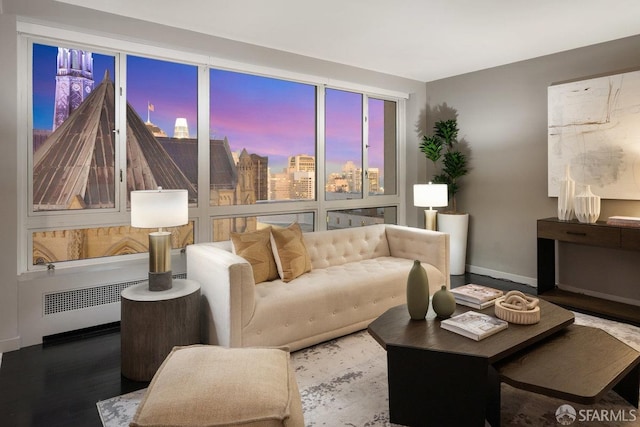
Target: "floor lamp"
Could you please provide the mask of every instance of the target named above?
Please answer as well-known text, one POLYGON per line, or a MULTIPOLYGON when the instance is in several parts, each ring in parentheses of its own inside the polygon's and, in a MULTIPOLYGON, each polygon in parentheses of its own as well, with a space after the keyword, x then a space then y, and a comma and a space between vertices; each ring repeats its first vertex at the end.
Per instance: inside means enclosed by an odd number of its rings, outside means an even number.
POLYGON ((425 229, 430 230, 436 230, 436 219, 437 211, 432 209, 435 207, 443 207, 448 206, 448 193, 446 184, 434 184, 430 182, 427 184, 414 184, 413 188, 414 202, 414 206, 419 207, 427 207, 430 209, 425 209, 425 229))
POLYGON ((158 228, 158 231, 149 233, 149 291, 160 291, 172 289, 171 254, 171 232, 163 231, 163 227, 171 227, 183 225, 188 223, 188 190, 165 190, 160 187, 156 190, 131 191, 131 226, 138 228, 158 228))

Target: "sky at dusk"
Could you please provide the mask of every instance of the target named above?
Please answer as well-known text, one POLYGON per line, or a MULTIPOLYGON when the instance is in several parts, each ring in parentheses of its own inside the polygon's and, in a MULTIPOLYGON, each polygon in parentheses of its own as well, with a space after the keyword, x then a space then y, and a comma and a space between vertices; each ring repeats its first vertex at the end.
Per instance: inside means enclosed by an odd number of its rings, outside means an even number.
MULTIPOLYGON (((210 69, 210 137, 220 139, 227 137, 232 151, 239 151, 246 147, 248 152, 268 157, 272 172, 280 172, 285 165, 289 156, 299 154, 315 155, 316 123, 316 87, 312 85, 222 70, 210 69)), ((169 136, 173 136, 176 118, 186 118, 191 138, 197 138, 197 66, 187 65, 127 55, 127 70, 126 95, 129 103, 145 122, 149 113, 150 121, 159 127, 169 136), (153 105, 153 111, 148 110, 148 104, 153 105)), ((326 89, 326 139, 327 173, 340 171, 344 163, 350 160, 359 165, 362 160, 362 132, 361 128, 362 94, 326 89)), ((33 117, 35 129, 51 129, 53 121, 57 47, 34 44, 33 57, 33 117)), ((383 101, 369 99, 369 161, 371 167, 378 167, 383 174, 383 101)), ((93 53, 95 87, 99 84, 107 69, 114 80, 115 59, 111 56, 93 53)))

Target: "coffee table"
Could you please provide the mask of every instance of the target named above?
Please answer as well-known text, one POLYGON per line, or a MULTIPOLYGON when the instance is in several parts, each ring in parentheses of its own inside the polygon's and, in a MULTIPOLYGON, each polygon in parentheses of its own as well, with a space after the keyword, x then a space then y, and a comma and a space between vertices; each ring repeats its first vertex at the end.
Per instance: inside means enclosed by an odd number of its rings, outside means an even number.
MULTIPOLYGON (((493 427, 500 424, 500 379, 494 364, 562 330, 574 322, 574 313, 546 301, 540 299, 541 319, 539 323, 532 325, 522 325, 510 324, 507 329, 480 341, 476 341, 441 328, 439 319, 416 321, 410 319, 406 305, 391 308, 370 324, 368 331, 387 352, 390 422, 410 426, 437 426, 448 425, 485 426, 485 418, 493 427)), ((454 316, 471 309, 458 305, 454 316)), ((490 307, 480 312, 492 315, 494 308, 490 307)))

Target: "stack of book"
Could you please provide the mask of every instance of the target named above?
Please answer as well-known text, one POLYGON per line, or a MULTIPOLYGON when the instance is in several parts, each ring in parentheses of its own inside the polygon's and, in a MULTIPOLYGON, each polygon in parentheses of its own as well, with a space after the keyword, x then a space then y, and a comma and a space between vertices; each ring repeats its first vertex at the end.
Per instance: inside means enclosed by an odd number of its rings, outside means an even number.
POLYGON ((610 225, 626 227, 640 227, 640 217, 618 216, 612 216, 607 219, 607 224, 610 225))
POLYGON ((507 328, 508 324, 506 321, 481 313, 473 311, 468 311, 459 315, 441 321, 442 328, 459 334, 478 341, 490 336, 507 328))
POLYGON ((503 291, 489 287, 475 284, 467 284, 450 290, 452 294, 453 294, 457 304, 468 306, 477 309, 483 309, 494 304, 496 299, 503 295, 503 291))

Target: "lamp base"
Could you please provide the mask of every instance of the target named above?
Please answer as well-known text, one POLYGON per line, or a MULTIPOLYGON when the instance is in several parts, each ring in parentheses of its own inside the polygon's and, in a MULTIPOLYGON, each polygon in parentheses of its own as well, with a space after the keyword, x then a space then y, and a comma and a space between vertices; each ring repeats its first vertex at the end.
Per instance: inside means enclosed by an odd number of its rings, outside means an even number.
POLYGON ((163 291, 168 290, 172 288, 172 274, 171 270, 159 273, 155 272, 149 272, 148 277, 149 281, 149 291, 163 291))
POLYGON ((425 229, 434 231, 437 230, 437 211, 432 209, 426 209, 428 210, 424 210, 425 214, 425 229))

